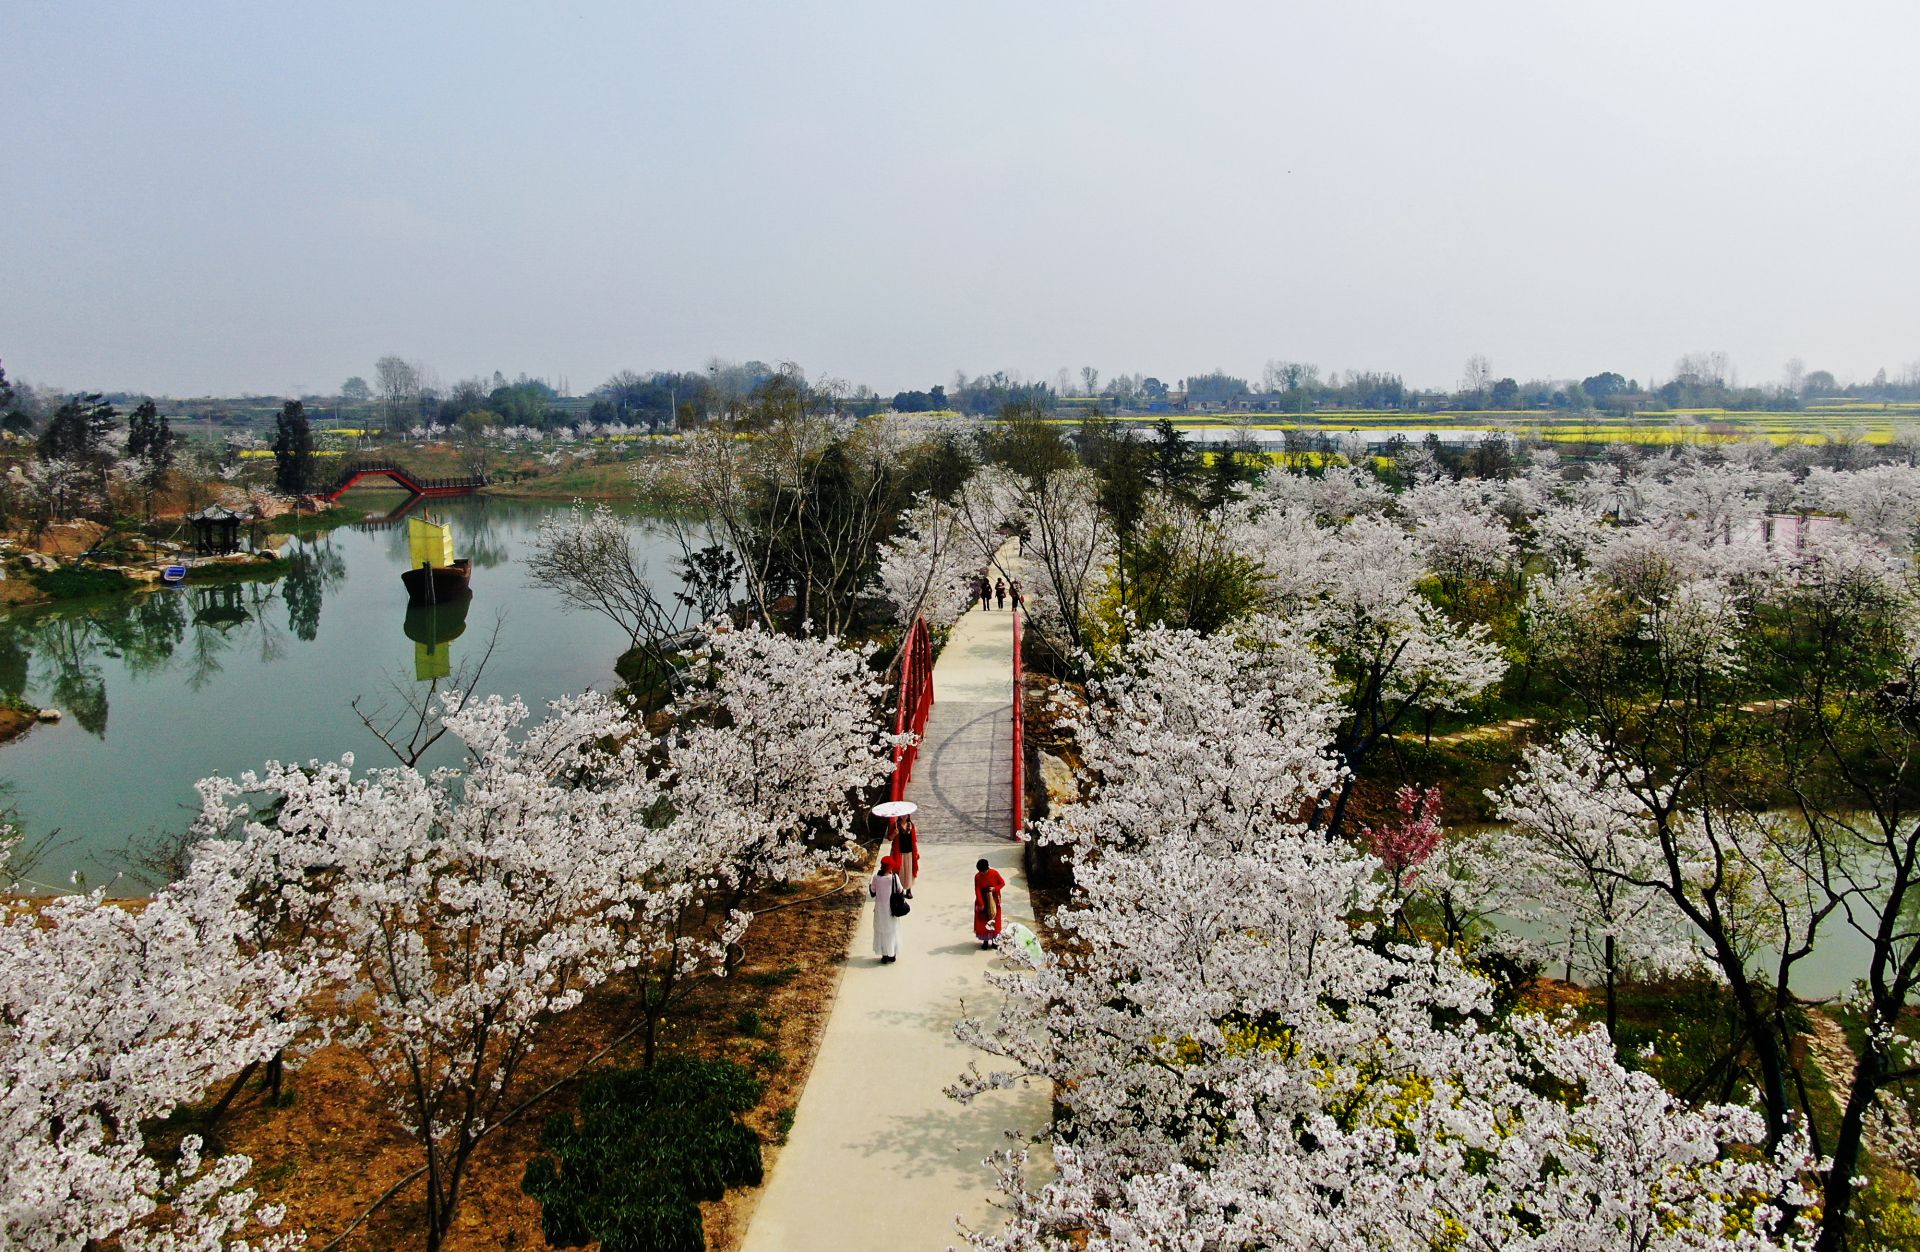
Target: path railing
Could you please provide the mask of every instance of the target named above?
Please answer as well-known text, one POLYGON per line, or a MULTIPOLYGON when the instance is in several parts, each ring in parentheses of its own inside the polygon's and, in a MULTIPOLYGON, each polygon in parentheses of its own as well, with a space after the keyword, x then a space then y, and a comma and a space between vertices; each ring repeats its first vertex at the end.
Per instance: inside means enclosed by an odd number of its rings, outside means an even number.
POLYGON ((932 674, 933 663, 929 630, 924 618, 916 618, 909 632, 903 651, 895 729, 896 735, 911 734, 915 737, 911 744, 896 744, 893 750, 893 769, 890 798, 897 801, 904 798, 934 698, 932 674))
POLYGON ((1013 756, 1012 769, 1011 837, 1017 840, 1024 839, 1025 795, 1024 722, 1023 666, 1022 657, 1023 614, 1016 604, 1012 618, 1012 746, 1013 756))

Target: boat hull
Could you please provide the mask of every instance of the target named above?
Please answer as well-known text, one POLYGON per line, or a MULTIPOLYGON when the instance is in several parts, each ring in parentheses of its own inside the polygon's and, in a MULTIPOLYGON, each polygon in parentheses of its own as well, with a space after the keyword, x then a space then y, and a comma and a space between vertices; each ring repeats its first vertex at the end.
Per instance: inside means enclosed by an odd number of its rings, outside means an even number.
POLYGON ((404 570, 401 576, 412 605, 439 604, 466 598, 471 595, 470 583, 471 563, 470 559, 459 559, 449 566, 423 566, 404 570))

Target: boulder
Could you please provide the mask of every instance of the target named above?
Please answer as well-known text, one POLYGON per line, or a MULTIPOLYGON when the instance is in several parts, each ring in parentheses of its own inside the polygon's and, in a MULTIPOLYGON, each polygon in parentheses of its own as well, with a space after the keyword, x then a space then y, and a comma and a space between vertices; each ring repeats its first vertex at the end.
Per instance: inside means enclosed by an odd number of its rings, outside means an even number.
POLYGON ((63 718, 60 710, 50 707, 38 709, 36 720, 45 723, 57 723, 63 718))
POLYGON ((1041 778, 1047 792, 1049 811, 1057 811, 1060 807, 1077 801, 1080 793, 1079 783, 1072 768, 1062 757, 1043 751, 1038 754, 1041 778))

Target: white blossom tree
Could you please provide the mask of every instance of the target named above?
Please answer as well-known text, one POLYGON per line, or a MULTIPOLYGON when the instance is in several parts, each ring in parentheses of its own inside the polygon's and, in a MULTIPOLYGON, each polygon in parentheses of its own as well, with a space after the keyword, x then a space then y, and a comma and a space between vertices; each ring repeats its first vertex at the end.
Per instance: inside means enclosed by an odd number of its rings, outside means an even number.
POLYGON ((130 1251, 291 1248, 298 1236, 227 1239, 278 1225, 283 1213, 239 1185, 250 1165, 245 1157, 225 1156, 200 1173, 197 1138, 184 1141, 179 1166, 165 1171, 147 1152, 140 1125, 206 1096, 213 1083, 286 1047, 297 1029, 297 1007, 312 986, 312 970, 277 954, 248 952, 235 940, 244 925, 244 879, 235 872, 231 849, 214 847, 199 858, 189 873, 139 908, 108 901, 99 892, 14 907, 0 933, 0 1128, 9 1149, 0 1163, 0 1246, 55 1252, 115 1237, 130 1251))
POLYGON ((1253 717, 1261 703, 1220 690, 1233 644, 1222 644, 1215 664, 1178 665, 1200 641, 1140 635, 1127 681, 1094 694, 1111 709, 1090 715, 1082 731, 1098 776, 1091 798, 1039 832, 1073 845, 1076 892, 1049 957, 993 979, 1007 997, 998 1015, 963 1022, 960 1036, 998 1060, 954 1085, 957 1098, 1031 1079, 1050 1083, 1059 1110, 1049 1136, 1057 1174, 1044 1184, 1027 1180, 1022 1152, 999 1157, 1012 1217, 1005 1232, 971 1234, 973 1247, 992 1250, 1294 1247, 1324 1249, 1538 1248, 1752 1249, 1805 1246, 1790 1209, 1807 1201, 1795 1178, 1808 1163, 1799 1143, 1756 1154, 1762 1122, 1739 1107, 1683 1108, 1648 1077, 1623 1071, 1604 1032, 1543 1019, 1495 1019, 1487 984, 1437 948, 1389 942, 1365 920, 1383 911, 1377 862, 1305 823, 1297 798, 1321 787, 1327 766, 1327 681, 1309 664, 1294 693, 1322 710, 1308 718, 1253 717), (1220 724, 1237 760, 1272 762, 1262 784, 1279 798, 1231 804, 1193 730, 1220 724))
POLYGON ((255 888, 320 899, 292 907, 311 922, 303 937, 310 960, 336 977, 344 1036, 364 1057, 370 1079, 421 1146, 427 1171, 426 1245, 437 1250, 450 1226, 478 1137, 508 1105, 519 1070, 548 1020, 578 1004, 585 991, 646 956, 657 931, 631 924, 651 866, 678 855, 674 836, 635 819, 659 802, 661 786, 645 766, 651 740, 618 705, 592 694, 556 702, 548 719, 519 735, 529 712, 519 701, 447 699, 445 725, 468 749, 467 768, 425 775, 406 768, 377 769, 355 778, 350 757, 298 766, 271 762, 261 774, 203 783, 202 830, 234 834, 255 888), (251 818, 251 808, 272 805, 272 822, 251 818))
POLYGON ((1653 884, 1665 872, 1664 851, 1634 790, 1645 779, 1607 758, 1602 745, 1590 735, 1572 731, 1550 747, 1529 747, 1514 780, 1493 797, 1498 816, 1509 825, 1498 839, 1497 869, 1505 893, 1525 900, 1512 914, 1558 936, 1558 942, 1533 944, 1535 954, 1547 958, 1562 949, 1581 975, 1599 980, 1604 990, 1608 1031, 1616 1029, 1616 988, 1622 973, 1675 974, 1701 964, 1686 917, 1653 884))
POLYGON ((895 620, 904 627, 923 615, 935 629, 950 626, 965 610, 971 598, 971 578, 980 568, 975 545, 970 542, 964 518, 953 506, 923 493, 903 515, 897 536, 882 545, 876 575, 881 590, 894 610, 895 620))

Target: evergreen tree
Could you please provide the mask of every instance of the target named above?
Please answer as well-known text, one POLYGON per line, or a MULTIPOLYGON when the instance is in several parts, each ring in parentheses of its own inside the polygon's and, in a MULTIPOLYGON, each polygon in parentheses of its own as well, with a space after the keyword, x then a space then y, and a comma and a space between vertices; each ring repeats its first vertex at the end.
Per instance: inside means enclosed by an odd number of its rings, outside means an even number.
POLYGON ((39 440, 38 453, 42 461, 61 460, 79 463, 95 460, 100 454, 106 434, 112 427, 117 411, 96 393, 77 394, 62 404, 49 421, 39 440))
POLYGON ((142 402, 129 416, 127 451, 129 456, 141 462, 140 480, 146 494, 147 513, 150 519, 154 495, 163 487, 166 475, 174 462, 176 439, 165 416, 158 414, 156 405, 149 399, 142 402))
POLYGON ((285 495, 300 495, 309 491, 312 475, 313 445, 310 427, 301 400, 288 400, 276 420, 276 433, 272 451, 276 462, 275 477, 276 487, 285 495))
POLYGON ((1191 485, 1201 470, 1199 458, 1194 448, 1183 436, 1170 419, 1162 418, 1155 424, 1156 440, 1152 446, 1154 476, 1163 489, 1180 494, 1189 494, 1191 485))

